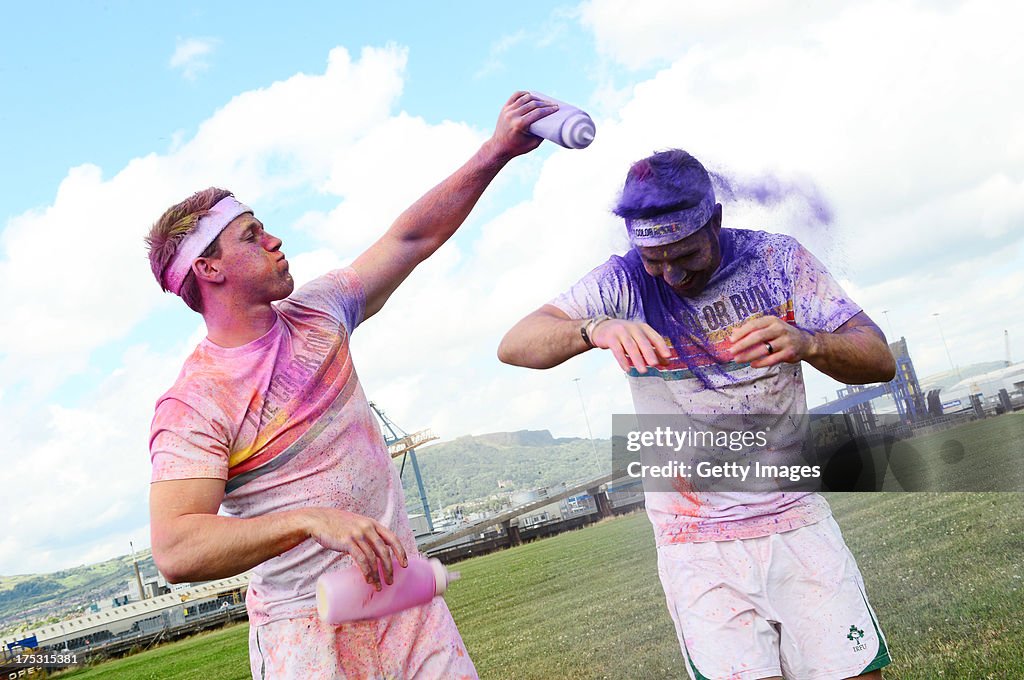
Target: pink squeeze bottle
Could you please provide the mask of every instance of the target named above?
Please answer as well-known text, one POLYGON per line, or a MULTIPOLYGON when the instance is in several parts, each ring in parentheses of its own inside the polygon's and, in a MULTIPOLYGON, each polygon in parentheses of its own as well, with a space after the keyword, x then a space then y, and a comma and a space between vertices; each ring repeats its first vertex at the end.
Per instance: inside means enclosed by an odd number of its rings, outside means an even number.
POLYGON ((575 149, 585 148, 594 140, 596 128, 592 119, 588 114, 576 107, 556 99, 535 91, 530 92, 539 99, 559 104, 559 109, 555 113, 548 115, 529 126, 530 133, 552 141, 566 148, 575 149))
POLYGON ((403 568, 397 560, 393 560, 394 576, 392 585, 386 584, 381 573, 382 589, 378 592, 373 585, 367 583, 361 570, 355 565, 324 574, 317 581, 317 607, 321 619, 332 625, 353 621, 377 618, 426 603, 445 592, 450 582, 459 579, 459 572, 448 572, 438 559, 414 556, 409 558, 407 567, 403 568))

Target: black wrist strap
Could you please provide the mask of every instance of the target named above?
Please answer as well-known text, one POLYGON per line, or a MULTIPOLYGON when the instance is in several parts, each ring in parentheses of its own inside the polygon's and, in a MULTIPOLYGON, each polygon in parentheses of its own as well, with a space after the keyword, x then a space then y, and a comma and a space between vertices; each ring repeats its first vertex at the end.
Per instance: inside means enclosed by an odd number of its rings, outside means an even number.
POLYGON ((589 336, 588 327, 593 319, 586 319, 581 325, 579 329, 581 336, 587 347, 591 349, 596 348, 589 336))
POLYGON ((590 336, 591 334, 598 324, 611 318, 607 315, 602 314, 585 320, 583 324, 580 327, 580 333, 582 338, 588 347, 592 349, 596 347, 590 336))

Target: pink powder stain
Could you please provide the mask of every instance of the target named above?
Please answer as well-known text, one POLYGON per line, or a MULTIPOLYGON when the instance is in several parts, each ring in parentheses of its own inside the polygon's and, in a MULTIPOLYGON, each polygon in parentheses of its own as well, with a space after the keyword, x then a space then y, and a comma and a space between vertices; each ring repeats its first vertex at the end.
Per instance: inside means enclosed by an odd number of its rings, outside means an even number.
MULTIPOLYGON (((672 487, 680 495, 672 498, 667 511, 677 516, 693 518, 706 516, 707 512, 706 508, 688 480, 681 477, 676 477, 671 480, 672 487)), ((672 534, 669 543, 683 543, 692 541, 700 532, 694 522, 682 522, 672 534)))

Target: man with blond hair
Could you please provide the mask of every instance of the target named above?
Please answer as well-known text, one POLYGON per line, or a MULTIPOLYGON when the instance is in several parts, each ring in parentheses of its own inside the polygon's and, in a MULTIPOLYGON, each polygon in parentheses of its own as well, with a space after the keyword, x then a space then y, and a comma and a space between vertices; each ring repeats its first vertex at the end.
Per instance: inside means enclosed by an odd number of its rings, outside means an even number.
POLYGON ((356 563, 370 584, 392 583, 395 560, 404 566, 415 549, 399 480, 354 369, 348 339, 358 325, 375 314, 410 272, 455 233, 492 179, 508 161, 539 146, 540 139, 528 133, 529 125, 558 108, 519 91, 504 105, 493 134, 467 163, 404 211, 390 228, 348 267, 327 273, 296 291, 279 239, 269 233, 254 213, 225 190, 207 189, 166 211, 147 238, 153 272, 161 287, 178 295, 206 321, 207 335, 187 360, 174 386, 158 400, 151 430, 152 485, 150 498, 153 555, 159 569, 171 582, 211 580, 253 570, 247 596, 251 669, 254 678, 464 678, 477 676, 443 599, 377 620, 327 627, 316 615, 314 587, 320 574, 356 563))

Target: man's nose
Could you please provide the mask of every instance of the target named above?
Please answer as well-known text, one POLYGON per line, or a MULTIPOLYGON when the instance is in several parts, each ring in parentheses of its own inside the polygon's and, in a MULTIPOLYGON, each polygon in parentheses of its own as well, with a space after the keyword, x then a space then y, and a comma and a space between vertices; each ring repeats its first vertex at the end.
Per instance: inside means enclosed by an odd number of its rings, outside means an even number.
POLYGON ((685 279, 688 273, 687 271, 679 267, 666 266, 662 268, 661 275, 664 281, 671 286, 677 285, 685 279))
POLYGON ((265 232, 264 245, 265 249, 271 252, 279 250, 283 243, 281 239, 265 232))

